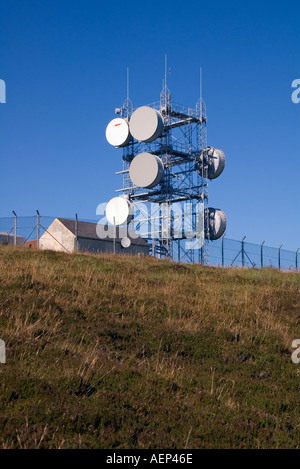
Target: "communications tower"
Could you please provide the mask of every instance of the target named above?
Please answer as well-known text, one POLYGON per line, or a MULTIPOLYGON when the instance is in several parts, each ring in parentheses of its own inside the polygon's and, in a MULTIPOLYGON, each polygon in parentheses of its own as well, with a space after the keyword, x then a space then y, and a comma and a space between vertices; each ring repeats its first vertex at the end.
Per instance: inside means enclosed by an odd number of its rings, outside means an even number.
POLYGON ((123 169, 115 173, 123 176, 123 188, 116 190, 121 196, 111 200, 107 205, 106 214, 108 221, 115 225, 129 224, 143 237, 149 240, 152 255, 173 259, 178 261, 208 263, 209 249, 208 241, 221 237, 226 230, 226 219, 224 211, 208 208, 208 181, 219 176, 225 167, 225 157, 223 151, 207 146, 207 124, 206 105, 201 96, 194 109, 172 102, 165 73, 165 78, 159 101, 134 109, 127 91, 127 98, 122 107, 115 110, 120 117, 113 119, 106 128, 106 136, 109 143, 122 150, 123 169), (131 218, 134 210, 135 216, 131 218))

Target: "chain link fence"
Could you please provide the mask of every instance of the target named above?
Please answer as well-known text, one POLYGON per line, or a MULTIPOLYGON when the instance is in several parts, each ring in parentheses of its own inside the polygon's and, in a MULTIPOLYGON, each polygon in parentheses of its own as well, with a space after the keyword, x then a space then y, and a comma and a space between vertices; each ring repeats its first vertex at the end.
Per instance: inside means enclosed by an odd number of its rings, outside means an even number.
POLYGON ((56 217, 41 216, 37 215, 38 216, 31 216, 19 217, 17 216, 0 218, 0 243, 2 244, 19 245, 28 246, 30 242, 36 241, 47 229, 56 217))
MULTIPOLYGON (((223 267, 234 267, 238 266, 252 268, 274 268, 282 270, 299 271, 300 267, 300 254, 299 250, 293 252, 288 250, 282 249, 282 245, 277 248, 266 246, 264 242, 257 244, 245 242, 245 238, 239 241, 224 237, 218 240, 209 242, 209 265, 223 267)), ((23 246, 28 247, 38 247, 38 240, 53 222, 56 217, 44 216, 40 216, 38 212, 36 216, 30 216, 20 217, 16 216, 0 218, 0 244, 6 244, 23 246)), ((80 219, 83 221, 98 223, 94 220, 80 219)))
POLYGON ((216 266, 230 267, 235 266, 259 268, 274 268, 282 270, 298 271, 300 267, 300 257, 299 250, 293 252, 288 250, 282 249, 282 245, 277 248, 266 246, 264 242, 260 244, 249 243, 244 240, 239 241, 230 239, 224 237, 216 241, 209 243, 209 265, 216 266))

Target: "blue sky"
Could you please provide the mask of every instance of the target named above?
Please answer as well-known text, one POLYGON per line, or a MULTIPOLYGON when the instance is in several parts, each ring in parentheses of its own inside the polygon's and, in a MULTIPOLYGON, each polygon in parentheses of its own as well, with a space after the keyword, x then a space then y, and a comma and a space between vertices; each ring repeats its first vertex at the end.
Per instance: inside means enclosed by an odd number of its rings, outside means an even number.
POLYGON ((218 179, 210 183, 210 205, 224 210, 228 219, 227 236, 236 240, 247 234, 248 242, 262 242, 276 246, 282 242, 287 250, 300 247, 300 104, 294 104, 291 99, 293 79, 300 78, 300 2, 277 2, 195 1, 107 2, 87 0, 0 1, 0 78, 7 82, 7 104, 0 104, 0 156, 1 160, 0 193, 0 216, 10 216, 13 209, 20 215, 32 215, 37 207, 43 215, 72 217, 76 211, 81 218, 97 219, 95 211, 98 204, 115 196, 114 190, 122 186, 121 177, 113 174, 122 168, 121 152, 110 146, 105 140, 105 127, 114 116, 114 108, 121 106, 126 97, 126 66, 130 67, 130 95, 135 107, 159 100, 164 72, 164 54, 168 53, 168 63, 171 68, 168 83, 174 101, 193 107, 199 97, 199 67, 203 67, 203 92, 208 114, 208 144, 223 149, 226 155, 226 169, 218 179))

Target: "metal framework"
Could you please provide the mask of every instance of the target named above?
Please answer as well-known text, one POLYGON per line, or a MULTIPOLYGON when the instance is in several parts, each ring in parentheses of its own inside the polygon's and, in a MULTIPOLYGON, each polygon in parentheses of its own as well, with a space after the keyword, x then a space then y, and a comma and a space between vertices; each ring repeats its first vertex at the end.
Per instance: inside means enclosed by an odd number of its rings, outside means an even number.
MULTIPOLYGON (((138 231, 142 237, 149 239, 153 255, 188 262, 194 262, 209 263, 208 243, 204 227, 208 227, 208 220, 204 220, 208 215, 208 184, 205 175, 207 169, 202 161, 200 165, 200 171, 196 171, 197 161, 199 169, 199 152, 207 147, 207 126, 206 105, 201 96, 197 103, 195 109, 173 103, 165 78, 164 84, 160 97, 160 101, 147 105, 159 111, 164 121, 164 130, 158 139, 150 143, 138 142, 132 139, 127 146, 123 148, 123 170, 115 174, 123 174, 123 188, 116 191, 127 197, 140 210, 138 220, 133 220, 132 227, 137 230, 137 224, 143 224, 143 229, 138 231), (149 152, 160 157, 164 165, 164 177, 159 185, 151 189, 145 189, 134 186, 129 176, 129 167, 132 160, 136 155, 143 152, 149 152), (149 215, 149 205, 145 211, 145 204, 151 203, 151 211, 149 215)), ((133 106, 127 92, 127 98, 122 107, 118 111, 122 117, 129 120, 133 111, 133 106)))

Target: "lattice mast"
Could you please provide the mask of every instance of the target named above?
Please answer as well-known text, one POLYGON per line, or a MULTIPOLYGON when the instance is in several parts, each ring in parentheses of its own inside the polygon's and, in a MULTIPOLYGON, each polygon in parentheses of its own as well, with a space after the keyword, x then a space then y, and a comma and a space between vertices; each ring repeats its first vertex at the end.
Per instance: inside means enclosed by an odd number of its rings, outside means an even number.
MULTIPOLYGON (((159 101, 148 106, 158 110, 163 118, 164 128, 159 138, 152 143, 138 142, 133 139, 123 149, 123 170, 116 174, 123 174, 123 188, 118 190, 137 206, 151 202, 153 207, 150 216, 146 210, 143 222, 148 228, 142 235, 149 239, 153 255, 192 262, 208 263, 208 243, 204 235, 204 218, 207 214, 208 186, 205 176, 206 172, 204 163, 202 173, 195 170, 195 163, 199 156, 200 151, 207 147, 207 128, 206 106, 202 98, 202 92, 195 109, 172 103, 171 94, 167 86, 167 62, 165 62, 165 77, 159 101), (149 152, 160 157, 164 166, 164 176, 159 186, 151 189, 145 189, 134 186, 129 178, 129 166, 134 157, 141 152, 149 152), (183 226, 184 222, 173 208, 175 203, 181 205, 185 218, 189 220, 190 226, 183 226), (197 232, 199 228, 199 217, 203 218, 201 225, 203 229, 201 233, 197 232), (178 226, 181 222, 183 228, 178 236, 178 226), (192 234, 195 239, 188 239, 192 234)), ((129 91, 127 87, 127 98, 122 108, 118 110, 122 117, 129 120, 133 111, 133 106, 129 98, 129 91)))

